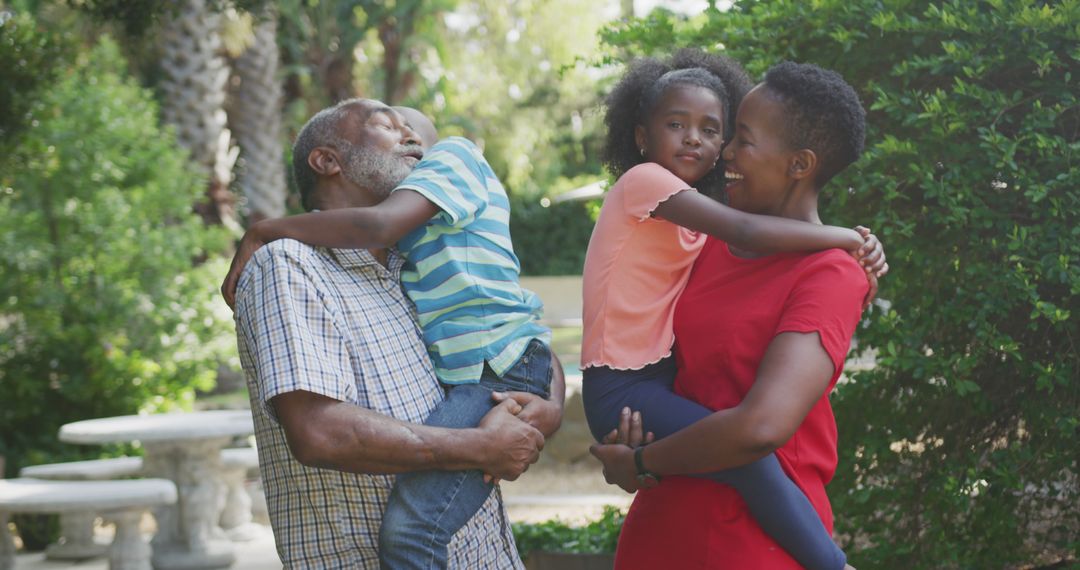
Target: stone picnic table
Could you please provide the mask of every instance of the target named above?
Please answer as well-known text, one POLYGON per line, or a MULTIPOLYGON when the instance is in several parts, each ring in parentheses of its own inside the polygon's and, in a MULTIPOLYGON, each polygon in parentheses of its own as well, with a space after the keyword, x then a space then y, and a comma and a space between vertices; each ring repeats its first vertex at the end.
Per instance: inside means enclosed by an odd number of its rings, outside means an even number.
POLYGON ((176 484, 178 499, 175 505, 161 507, 155 510, 158 531, 153 540, 153 566, 159 570, 213 569, 231 566, 236 560, 234 547, 219 525, 227 491, 221 463, 221 452, 235 437, 254 434, 253 420, 250 410, 217 410, 208 411, 111 417, 79 421, 62 426, 59 435, 61 441, 78 444, 98 444, 140 442, 144 450, 143 471, 144 476, 170 479, 176 484))

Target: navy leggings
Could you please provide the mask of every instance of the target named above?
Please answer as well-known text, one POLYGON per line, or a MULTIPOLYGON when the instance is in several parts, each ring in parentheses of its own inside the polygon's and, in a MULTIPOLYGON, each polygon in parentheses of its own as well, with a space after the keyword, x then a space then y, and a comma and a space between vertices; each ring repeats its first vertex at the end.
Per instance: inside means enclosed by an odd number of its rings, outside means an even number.
MULTIPOLYGON (((797 561, 810 570, 840 570, 846 565, 846 556, 833 541, 807 497, 783 471, 775 455, 771 454, 750 464, 697 476, 733 486, 745 501, 758 524, 797 561)), ((674 394, 673 387, 676 369, 673 356, 639 370, 617 370, 606 367, 590 367, 583 371, 583 401, 590 430, 598 441, 618 426, 621 410, 625 407, 642 413, 645 430, 653 432, 658 440, 666 437, 710 415, 712 411, 697 403, 674 394)))

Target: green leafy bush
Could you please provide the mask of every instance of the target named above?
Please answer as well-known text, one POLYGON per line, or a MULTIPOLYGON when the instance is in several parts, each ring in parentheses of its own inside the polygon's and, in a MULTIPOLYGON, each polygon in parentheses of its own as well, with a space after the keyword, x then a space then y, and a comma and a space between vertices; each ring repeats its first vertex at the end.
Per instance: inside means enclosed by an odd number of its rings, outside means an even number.
POLYGON ((587 246, 594 224, 598 206, 592 202, 572 201, 552 204, 548 207, 542 206, 537 198, 521 198, 515 195, 511 199, 510 227, 514 249, 522 265, 522 275, 581 275, 587 246))
POLYGON ((858 334, 859 346, 876 348, 877 368, 857 374, 834 394, 840 436, 840 465, 830 489, 840 534, 855 566, 877 568, 989 568, 1077 555, 1080 533, 1077 438, 1080 425, 1080 166, 1080 2, 1015 0, 959 1, 777 0, 740 2, 728 13, 712 11, 686 22, 665 14, 611 27, 604 37, 622 53, 662 53, 684 44, 726 50, 756 75, 780 60, 808 61, 839 71, 860 93, 869 112, 868 151, 863 159, 829 186, 823 215, 828 222, 873 226, 886 245, 892 270, 880 289, 890 308, 874 310, 858 334))
POLYGON ((603 514, 599 519, 582 526, 571 526, 559 520, 552 520, 537 524, 521 523, 513 523, 512 527, 519 554, 523 560, 528 558, 529 554, 536 551, 575 553, 614 553, 619 535, 625 516, 624 511, 612 506, 605 506, 603 514))
POLYGON ((67 69, 54 84, 29 100, 34 120, 21 134, 0 176, 0 436, 0 455, 6 456, 6 472, 12 476, 22 465, 102 452, 59 444, 55 438, 61 424, 82 419, 190 406, 196 388, 212 387, 217 360, 232 349, 225 308, 216 297, 217 278, 223 273, 222 263, 193 263, 225 248, 226 238, 219 229, 204 227, 191 210, 205 187, 169 133, 159 130, 156 107, 150 94, 127 80, 117 46, 106 38, 75 61, 62 62, 67 69))
POLYGON ((32 121, 33 96, 52 83, 60 70, 60 65, 68 59, 71 46, 66 38, 58 34, 43 30, 27 15, 0 11, 0 76, 4 79, 0 84, 0 118, 0 163, 11 151, 10 145, 32 121))

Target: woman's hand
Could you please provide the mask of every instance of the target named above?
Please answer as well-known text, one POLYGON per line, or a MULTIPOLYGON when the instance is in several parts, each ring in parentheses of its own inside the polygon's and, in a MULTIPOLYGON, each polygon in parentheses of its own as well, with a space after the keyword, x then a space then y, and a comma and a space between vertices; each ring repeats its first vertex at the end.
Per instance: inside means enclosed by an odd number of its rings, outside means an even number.
POLYGON ((863 310, 867 308, 875 297, 878 290, 878 280, 889 272, 889 268, 882 244, 869 228, 858 226, 854 228, 863 238, 865 243, 851 254, 866 272, 870 287, 863 303, 863 310))
POLYGON ((235 308, 235 297, 238 280, 245 266, 257 250, 266 243, 258 230, 258 224, 255 224, 246 232, 238 245, 228 272, 221 286, 221 293, 230 308, 235 308))
POLYGON ((629 494, 643 488, 637 476, 637 470, 634 461, 634 448, 650 443, 654 440, 653 432, 643 433, 642 418, 640 412, 632 412, 627 406, 621 412, 619 427, 608 434, 600 444, 595 444, 590 447, 590 452, 602 462, 605 479, 608 483, 617 485, 629 494))

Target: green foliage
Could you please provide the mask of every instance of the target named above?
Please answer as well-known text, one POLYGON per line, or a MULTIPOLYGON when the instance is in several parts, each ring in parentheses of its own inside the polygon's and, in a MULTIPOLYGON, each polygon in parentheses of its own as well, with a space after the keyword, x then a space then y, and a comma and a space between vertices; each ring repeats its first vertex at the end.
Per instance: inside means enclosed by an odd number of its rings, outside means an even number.
POLYGON ((56 442, 58 426, 79 419, 190 406, 196 388, 212 387, 216 363, 232 342, 216 296, 217 277, 223 273, 222 263, 193 263, 223 249, 226 240, 220 229, 204 227, 191 210, 205 186, 167 132, 161 131, 151 94, 127 81, 117 46, 107 38, 75 62, 61 62, 68 70, 32 103, 34 122, 17 141, 9 165, 0 174, 0 403, 0 455, 5 455, 8 475, 23 465, 78 455, 80 450, 56 442))
POLYGON ((862 223, 873 227, 886 245, 892 270, 880 290, 888 309, 876 308, 858 334, 861 346, 877 349, 877 368, 856 374, 833 397, 841 436, 839 469, 830 489, 839 529, 854 565, 876 568, 995 568, 1034 560, 1041 555, 1077 555, 1080 533, 1077 439, 1080 422, 1080 167, 1080 87, 1080 1, 1004 0, 931 2, 908 0, 741 1, 730 13, 713 12, 693 22, 657 23, 655 36, 643 22, 609 30, 609 42, 622 53, 651 53, 684 45, 723 46, 755 75, 783 59, 812 62, 839 71, 860 93, 869 112, 868 151, 862 160, 826 188, 824 219, 843 225, 862 223))
POLYGON ((12 514, 10 520, 15 525, 22 543, 24 552, 40 552, 45 550, 49 544, 54 543, 61 535, 61 531, 58 514, 12 514))
POLYGON ((536 199, 521 198, 515 195, 511 199, 511 236, 515 252, 521 262, 523 275, 580 275, 584 264, 585 254, 595 220, 591 203, 578 201, 553 204, 546 208, 536 199))
POLYGON ((40 91, 52 83, 61 69, 60 64, 67 59, 70 46, 67 39, 56 33, 43 30, 27 15, 0 11, 0 76, 4 79, 0 84, 0 109, 4 110, 0 115, 0 161, 11 152, 10 145, 34 119, 32 114, 33 102, 40 91))
POLYGON ((603 4, 561 0, 505 2, 498 0, 475 0, 460 3, 456 12, 461 23, 447 30, 446 48, 440 55, 438 94, 418 92, 418 103, 434 97, 446 103, 431 109, 443 125, 452 125, 462 134, 483 142, 485 153, 497 173, 512 193, 531 197, 550 196, 560 177, 573 177, 586 174, 602 178, 599 154, 601 116, 596 111, 599 92, 594 71, 578 62, 597 48, 596 32, 604 22, 603 4))
POLYGON ((556 519, 537 524, 513 523, 512 527, 519 554, 524 561, 534 551, 577 553, 615 553, 618 538, 625 516, 621 510, 612 506, 605 506, 602 516, 598 519, 583 526, 571 526, 556 519))
MULTIPOLYGON (((143 35, 163 17, 184 7, 184 2, 175 0, 166 2, 158 0, 66 0, 69 5, 84 11, 100 21, 119 23, 126 33, 135 36, 143 35)), ((232 7, 257 14, 270 0, 206 0, 205 2, 209 9, 219 11, 232 7)))

